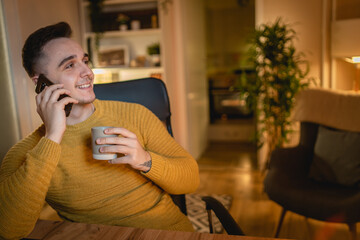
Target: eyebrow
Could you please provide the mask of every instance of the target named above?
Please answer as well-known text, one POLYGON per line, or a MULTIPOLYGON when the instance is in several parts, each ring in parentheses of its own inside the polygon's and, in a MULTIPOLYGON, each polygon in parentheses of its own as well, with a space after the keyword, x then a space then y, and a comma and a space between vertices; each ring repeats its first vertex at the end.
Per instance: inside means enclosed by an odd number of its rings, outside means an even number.
MULTIPOLYGON (((76 58, 76 55, 73 55, 69 56, 65 58, 59 63, 58 67, 60 67, 65 63, 70 60, 76 58)), ((90 56, 86 53, 85 52, 83 57, 88 57, 90 56)))

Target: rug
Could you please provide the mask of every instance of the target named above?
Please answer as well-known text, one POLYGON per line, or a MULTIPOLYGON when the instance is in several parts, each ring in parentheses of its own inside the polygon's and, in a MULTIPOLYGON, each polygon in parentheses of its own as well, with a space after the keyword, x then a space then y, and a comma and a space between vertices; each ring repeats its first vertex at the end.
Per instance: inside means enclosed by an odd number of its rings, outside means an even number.
MULTIPOLYGON (((201 198, 205 195, 193 194, 186 194, 186 203, 188 216, 196 232, 204 232, 209 233, 209 228, 208 217, 207 212, 205 206, 205 202, 201 198)), ((229 209, 231 205, 232 199, 231 195, 208 195, 215 198, 219 201, 224 205, 226 209, 229 209)), ((212 211, 213 217, 212 215, 214 225, 214 229, 215 233, 222 233, 223 229, 220 222, 212 211)))

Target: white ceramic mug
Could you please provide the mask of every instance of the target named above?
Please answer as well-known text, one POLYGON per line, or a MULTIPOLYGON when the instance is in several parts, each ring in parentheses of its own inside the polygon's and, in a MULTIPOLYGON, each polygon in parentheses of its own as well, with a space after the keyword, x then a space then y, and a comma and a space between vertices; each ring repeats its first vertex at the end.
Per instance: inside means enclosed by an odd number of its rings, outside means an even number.
POLYGON ((99 151, 101 146, 109 146, 111 145, 106 145, 100 144, 102 145, 97 144, 96 141, 98 138, 109 137, 119 137, 116 135, 106 135, 104 132, 104 130, 108 128, 113 128, 111 127, 102 126, 98 127, 94 127, 91 129, 92 137, 92 146, 93 158, 99 160, 110 160, 118 157, 116 153, 102 153, 99 151))

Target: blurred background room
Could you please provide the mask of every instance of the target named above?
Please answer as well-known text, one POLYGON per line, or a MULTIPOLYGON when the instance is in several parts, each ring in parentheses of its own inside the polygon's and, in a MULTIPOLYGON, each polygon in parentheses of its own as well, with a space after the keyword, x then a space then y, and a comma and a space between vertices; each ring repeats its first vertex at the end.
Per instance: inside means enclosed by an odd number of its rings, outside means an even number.
MULTIPOLYGON (((161 78, 165 83, 169 93, 172 115, 172 125, 175 139, 199 161, 201 184, 196 194, 212 194, 231 197, 230 212, 246 234, 253 236, 272 237, 282 208, 269 199, 263 189, 263 180, 266 173, 266 147, 258 149, 253 140, 259 126, 254 113, 248 106, 244 95, 237 87, 241 81, 257 78, 254 65, 249 59, 249 39, 255 28, 264 23, 274 23, 279 17, 296 31, 294 45, 297 51, 302 52, 310 68, 307 76, 314 80, 310 87, 357 92, 360 84, 359 65, 352 57, 360 56, 360 2, 356 0, 212 0, 63 0, 1 0, 0 12, 1 42, 0 80, 2 84, 0 91, 2 117, 0 128, 2 133, 0 153, 2 159, 10 147, 30 133, 42 123, 36 112, 34 85, 22 67, 21 50, 27 36, 38 28, 61 21, 66 21, 72 26, 74 39, 89 53, 96 77, 95 84, 129 80, 150 77, 161 78)), ((287 216, 280 234, 282 238, 309 239, 350 239, 347 225, 308 220, 294 213, 287 216), (332 232, 327 238, 320 238, 322 232, 332 232)), ((300 131, 295 124, 295 131, 291 135, 288 146, 297 145, 300 131)), ((42 217, 51 219, 57 217, 50 210, 43 213, 42 217)))

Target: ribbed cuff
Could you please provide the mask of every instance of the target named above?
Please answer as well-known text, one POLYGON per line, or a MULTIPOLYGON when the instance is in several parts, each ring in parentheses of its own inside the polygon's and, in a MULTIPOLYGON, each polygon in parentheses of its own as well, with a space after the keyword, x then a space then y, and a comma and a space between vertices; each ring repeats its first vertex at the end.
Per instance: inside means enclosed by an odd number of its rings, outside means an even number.
POLYGON ((142 172, 142 174, 155 181, 157 180, 161 180, 161 179, 163 175, 166 162, 162 157, 156 154, 149 151, 152 161, 152 165, 150 171, 149 171, 146 173, 142 172))
POLYGON ((55 164, 56 165, 60 157, 61 151, 61 145, 47 138, 43 137, 42 137, 38 143, 30 152, 33 156, 36 156, 35 159, 39 159, 43 162, 50 162, 55 164), (56 160, 54 162, 54 159, 58 159, 56 160))

